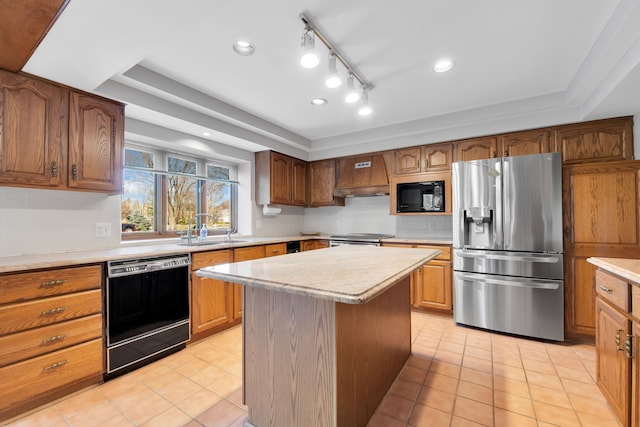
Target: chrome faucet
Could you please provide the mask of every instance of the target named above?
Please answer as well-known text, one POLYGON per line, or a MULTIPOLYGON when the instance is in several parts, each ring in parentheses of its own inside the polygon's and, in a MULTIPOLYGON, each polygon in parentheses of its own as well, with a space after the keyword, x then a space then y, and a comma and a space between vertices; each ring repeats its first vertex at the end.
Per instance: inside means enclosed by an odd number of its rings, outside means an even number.
POLYGON ((204 213, 201 213, 197 214, 189 221, 187 229, 187 245, 191 245, 192 234, 192 230, 191 225, 195 219, 197 221, 198 216, 199 217, 207 217, 212 218, 215 222, 215 216, 204 213))
POLYGON ((231 236, 231 234, 235 234, 236 233, 236 229, 234 228, 228 228, 226 232, 226 237, 225 241, 227 242, 231 242, 232 241, 231 236))

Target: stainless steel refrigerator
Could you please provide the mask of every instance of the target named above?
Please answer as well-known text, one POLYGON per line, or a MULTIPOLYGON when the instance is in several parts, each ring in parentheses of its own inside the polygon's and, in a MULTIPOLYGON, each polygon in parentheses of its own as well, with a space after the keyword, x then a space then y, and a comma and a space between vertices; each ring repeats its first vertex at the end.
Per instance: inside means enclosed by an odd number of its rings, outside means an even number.
POLYGON ((457 323, 519 335, 559 341, 564 341, 564 315, 561 172, 561 153, 538 154, 452 163, 452 187, 454 270, 454 319, 457 323))

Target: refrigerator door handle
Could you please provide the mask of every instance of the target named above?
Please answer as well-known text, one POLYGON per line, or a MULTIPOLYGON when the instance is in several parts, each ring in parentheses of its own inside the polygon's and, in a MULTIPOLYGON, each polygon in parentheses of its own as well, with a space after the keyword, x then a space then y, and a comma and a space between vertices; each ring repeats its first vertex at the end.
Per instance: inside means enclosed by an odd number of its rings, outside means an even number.
POLYGON ((542 263, 554 263, 558 262, 559 258, 557 255, 512 255, 490 254, 475 252, 471 252, 468 251, 464 252, 458 252, 456 256, 467 258, 481 259, 482 258, 487 259, 511 261, 537 262, 542 263))
POLYGON ((547 283, 526 281, 526 279, 516 281, 512 280, 506 280, 494 278, 487 278, 476 275, 459 273, 457 277, 462 280, 467 281, 471 281, 484 284, 489 284, 513 287, 519 287, 537 289, 556 290, 560 286, 559 283, 555 283, 551 282, 547 283))

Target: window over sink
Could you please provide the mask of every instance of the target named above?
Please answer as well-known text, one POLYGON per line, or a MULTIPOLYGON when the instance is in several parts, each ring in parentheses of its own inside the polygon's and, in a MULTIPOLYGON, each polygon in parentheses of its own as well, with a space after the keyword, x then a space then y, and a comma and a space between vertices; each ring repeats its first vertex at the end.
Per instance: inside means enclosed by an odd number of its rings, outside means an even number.
POLYGON ((189 224, 197 230, 205 223, 210 234, 223 234, 228 230, 237 228, 237 171, 235 165, 208 158, 196 158, 188 154, 162 151, 150 147, 128 144, 125 148, 121 210, 121 219, 123 239, 151 238, 156 237, 174 237, 187 231, 189 224), (194 221, 196 213, 205 213, 209 216, 200 216, 194 221))

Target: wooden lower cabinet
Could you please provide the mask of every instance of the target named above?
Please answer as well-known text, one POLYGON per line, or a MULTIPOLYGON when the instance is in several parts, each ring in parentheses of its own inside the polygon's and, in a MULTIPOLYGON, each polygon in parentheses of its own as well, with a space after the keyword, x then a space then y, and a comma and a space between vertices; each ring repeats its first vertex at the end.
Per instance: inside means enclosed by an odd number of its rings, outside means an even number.
POLYGON ((300 242, 301 244, 301 251, 305 251, 325 248, 329 247, 329 241, 325 240, 305 240, 300 242))
MULTIPOLYGON (((265 257, 265 246, 251 246, 249 247, 238 248, 234 249, 234 262, 246 261, 265 257)), ((242 299, 243 285, 233 284, 233 313, 234 319, 242 319, 242 299)), ((284 249, 283 253, 286 253, 286 244, 284 244, 284 249)))
POLYGON ((452 312, 453 308, 453 269, 451 259, 451 246, 396 243, 382 243, 386 247, 393 247, 431 249, 440 250, 441 254, 414 272, 411 277, 411 290, 412 306, 420 308, 433 309, 445 312, 452 312))
POLYGON ((598 298, 596 302, 596 318, 597 328, 596 341, 597 351, 596 380, 597 384, 613 410, 624 426, 629 426, 630 404, 630 378, 631 364, 624 351, 619 350, 620 346, 624 347, 626 338, 630 331, 631 320, 604 299, 598 298))
POLYGON ((233 252, 229 249, 224 250, 196 253, 192 254, 191 293, 191 325, 192 341, 200 339, 226 328, 229 323, 233 321, 232 305, 233 301, 233 289, 232 284, 219 280, 199 277, 194 272, 203 267, 229 263, 233 261, 233 252))
POLYGON ((4 274, 0 275, 0 383, 0 421, 7 419, 80 389, 102 381, 103 362, 102 265, 94 265, 4 274))

